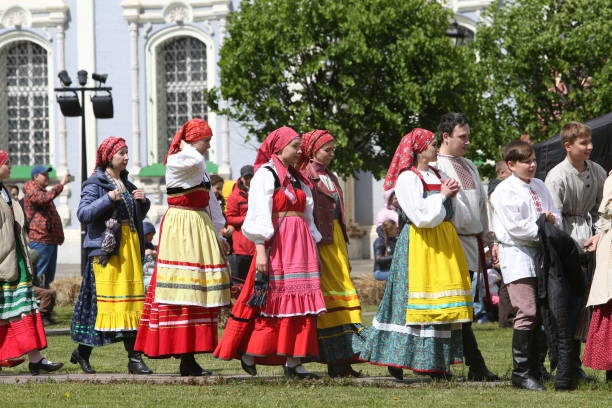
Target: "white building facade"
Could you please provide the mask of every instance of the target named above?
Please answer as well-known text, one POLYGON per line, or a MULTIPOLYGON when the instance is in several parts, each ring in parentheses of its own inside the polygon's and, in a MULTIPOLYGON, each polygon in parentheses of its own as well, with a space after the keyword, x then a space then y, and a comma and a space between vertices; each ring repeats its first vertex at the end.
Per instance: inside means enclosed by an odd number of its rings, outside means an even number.
MULTIPOLYGON (((149 217, 157 224, 165 208, 163 192, 165 188, 160 164, 166 153, 169 140, 183 123, 193 117, 202 117, 210 123, 214 137, 208 158, 214 170, 222 176, 235 178, 241 166, 254 162, 257 145, 244 143, 245 133, 240 126, 208 110, 202 90, 219 85, 219 51, 227 32, 227 15, 239 6, 238 0, 3 0, 0 4, 0 149, 10 151, 15 183, 19 184, 28 179, 30 167, 39 164, 48 164, 55 168, 58 176, 69 172, 76 177, 55 202, 65 225, 66 242, 59 249, 58 263, 79 263, 80 227, 75 215, 79 200, 81 164, 80 158, 81 118, 64 118, 55 99, 54 88, 61 86, 56 74, 65 69, 72 78, 73 86, 77 84, 77 71, 84 70, 89 73, 87 86, 95 86, 91 73, 108 74, 106 85, 113 87, 114 118, 95 120, 88 94, 85 103, 87 168, 93 170, 96 146, 110 135, 126 138, 130 151, 130 174, 146 191, 153 204, 149 217)), ((355 257, 369 255, 373 218, 382 204, 382 186, 367 174, 362 174, 357 180, 346 180, 347 212, 350 221, 366 233, 364 239, 354 241, 351 251, 355 257)), ((474 33, 482 11, 492 1, 451 0, 444 3, 455 12, 457 23, 474 33)))

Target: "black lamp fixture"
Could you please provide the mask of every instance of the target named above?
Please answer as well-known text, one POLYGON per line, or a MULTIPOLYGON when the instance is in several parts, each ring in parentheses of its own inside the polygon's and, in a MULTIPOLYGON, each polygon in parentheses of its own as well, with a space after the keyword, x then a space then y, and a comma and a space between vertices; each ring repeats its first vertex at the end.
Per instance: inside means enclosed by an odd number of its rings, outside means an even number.
MULTIPOLYGON (((79 101, 77 93, 74 91, 68 91, 61 95, 56 96, 61 111, 64 116, 69 117, 77 117, 82 115, 82 110, 79 101)), ((60 81, 64 87, 69 87, 72 83, 72 81, 66 70, 61 70, 58 74, 60 81)))
MULTIPOLYGON (((112 95, 110 90, 106 90, 107 93, 102 95, 98 94, 91 96, 91 100, 95 117, 98 118, 113 118, 114 114, 114 111, 112 95)), ((108 74, 102 74, 92 73, 92 79, 97 82, 99 87, 107 81, 108 74)))

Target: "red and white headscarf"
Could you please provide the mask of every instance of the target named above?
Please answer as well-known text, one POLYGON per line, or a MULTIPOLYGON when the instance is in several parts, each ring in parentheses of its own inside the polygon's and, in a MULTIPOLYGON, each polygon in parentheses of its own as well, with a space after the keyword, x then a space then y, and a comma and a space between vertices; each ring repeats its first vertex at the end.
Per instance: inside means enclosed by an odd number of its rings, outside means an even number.
POLYGON ((321 130, 317 129, 306 133, 302 135, 302 144, 301 146, 302 156, 297 166, 299 169, 306 167, 306 166, 312 158, 313 160, 316 153, 321 147, 327 143, 335 140, 333 136, 326 130, 321 130))
POLYGON ((412 167, 417 153, 423 152, 435 138, 435 134, 427 130, 419 128, 415 128, 403 137, 400 142, 393 157, 383 185, 384 190, 388 190, 394 188, 398 177, 403 171, 412 167))
POLYGON ((0 150, 0 166, 1 166, 7 163, 9 159, 8 153, 2 150, 0 150))
POLYGON ((164 160, 163 164, 166 164, 169 156, 178 152, 179 150, 180 142, 183 140, 189 143, 193 143, 206 138, 212 138, 212 130, 207 122, 199 118, 195 118, 188 121, 177 131, 171 143, 167 154, 164 160))
MULTIPOLYGON (((296 195, 288 174, 289 170, 277 156, 291 141, 301 136, 294 130, 287 126, 276 129, 270 133, 259 147, 254 165, 255 173, 262 166, 271 161, 273 164, 285 193, 294 204, 296 200, 296 195)), ((298 175, 301 181, 310 187, 310 183, 298 175)))
POLYGON ((100 145, 97 150, 95 167, 98 168, 105 168, 112 159, 113 156, 122 148, 127 146, 125 139, 117 137, 111 136, 104 140, 100 145))

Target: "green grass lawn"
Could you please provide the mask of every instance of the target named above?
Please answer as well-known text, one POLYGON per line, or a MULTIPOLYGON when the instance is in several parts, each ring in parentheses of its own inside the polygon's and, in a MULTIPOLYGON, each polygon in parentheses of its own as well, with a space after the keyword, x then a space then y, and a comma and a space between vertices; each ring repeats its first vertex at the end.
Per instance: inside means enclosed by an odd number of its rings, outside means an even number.
MULTIPOLYGON (((420 407, 489 407, 496 406, 519 407, 612 407, 612 385, 603 383, 603 373, 587 369, 587 373, 596 375, 600 382, 594 385, 583 385, 574 392, 554 392, 550 383, 546 392, 532 392, 517 390, 508 385, 489 386, 458 382, 444 383, 427 383, 397 388, 392 378, 379 384, 356 384, 350 380, 288 381, 283 378, 235 380, 222 377, 242 372, 238 361, 226 362, 217 360, 209 355, 199 355, 198 362, 221 377, 210 385, 161 385, 130 383, 105 385, 86 383, 59 383, 0 385, 0 407, 30 407, 34 406, 65 407, 103 406, 108 407, 160 407, 169 406, 242 407, 300 406, 325 407, 335 406, 348 407, 389 407, 414 405, 420 407)), ((510 342, 511 329, 498 329, 494 324, 474 325, 477 339, 490 369, 508 380, 511 368, 510 342)), ((95 349, 91 358, 92 365, 99 373, 127 373, 127 357, 121 343, 95 349)), ((45 353, 52 360, 67 363, 62 373, 80 373, 79 367, 68 362, 70 354, 75 346, 68 335, 48 337, 49 346, 45 353)), ((146 360, 154 372, 173 374, 178 372, 178 359, 146 360)), ((385 368, 361 363, 355 367, 367 376, 388 376, 385 368)), ((69 327, 71 308, 59 308, 55 311, 60 324, 51 327, 69 327)), ((281 375, 283 370, 279 367, 258 366, 260 375, 281 375)), ((0 374, 27 373, 27 364, 11 369, 4 369, 0 374)), ((325 375, 325 366, 311 362, 309 369, 325 375)), ((468 374, 464 365, 454 366, 452 371, 459 376, 468 374)), ((370 325, 372 318, 364 315, 364 323, 370 325)), ((375 307, 364 307, 365 312, 375 311, 375 307)))

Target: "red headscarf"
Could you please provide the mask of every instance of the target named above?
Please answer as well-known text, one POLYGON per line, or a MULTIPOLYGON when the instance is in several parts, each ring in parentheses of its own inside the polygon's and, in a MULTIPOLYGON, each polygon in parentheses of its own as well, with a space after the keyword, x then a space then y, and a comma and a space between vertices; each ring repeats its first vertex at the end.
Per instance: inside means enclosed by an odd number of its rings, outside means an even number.
POLYGON ((100 145, 97 150, 95 167, 98 168, 105 168, 112 158, 122 147, 127 147, 125 139, 112 136, 110 136, 103 141, 100 145))
POLYGON ((400 142, 393 157, 383 185, 384 190, 388 190, 394 188, 397 180, 402 171, 410 168, 413 164, 417 153, 422 153, 435 138, 435 134, 427 130, 419 128, 415 128, 409 133, 404 136, 400 142))
MULTIPOLYGON (((295 192, 288 176, 288 169, 281 161, 276 154, 281 152, 291 141, 301 136, 297 132, 289 127, 281 127, 271 132, 260 146, 258 150, 254 166, 255 173, 262 166, 271 160, 277 173, 283 189, 292 202, 295 202, 296 198, 295 192)), ((310 187, 310 183, 298 175, 301 181, 310 187)))
POLYGON ((306 133, 302 135, 302 144, 301 146, 302 156, 297 166, 299 169, 306 167, 310 160, 314 158, 315 154, 321 147, 327 143, 335 140, 328 130, 321 130, 317 129, 306 133))
POLYGON ((2 150, 0 150, 0 166, 1 166, 8 162, 9 158, 8 153, 2 150))
POLYGON ((164 160, 163 164, 166 164, 169 156, 179 151, 180 142, 184 140, 190 144, 203 139, 212 137, 212 130, 207 122, 199 118, 195 118, 188 121, 177 131, 171 143, 167 154, 164 160))

